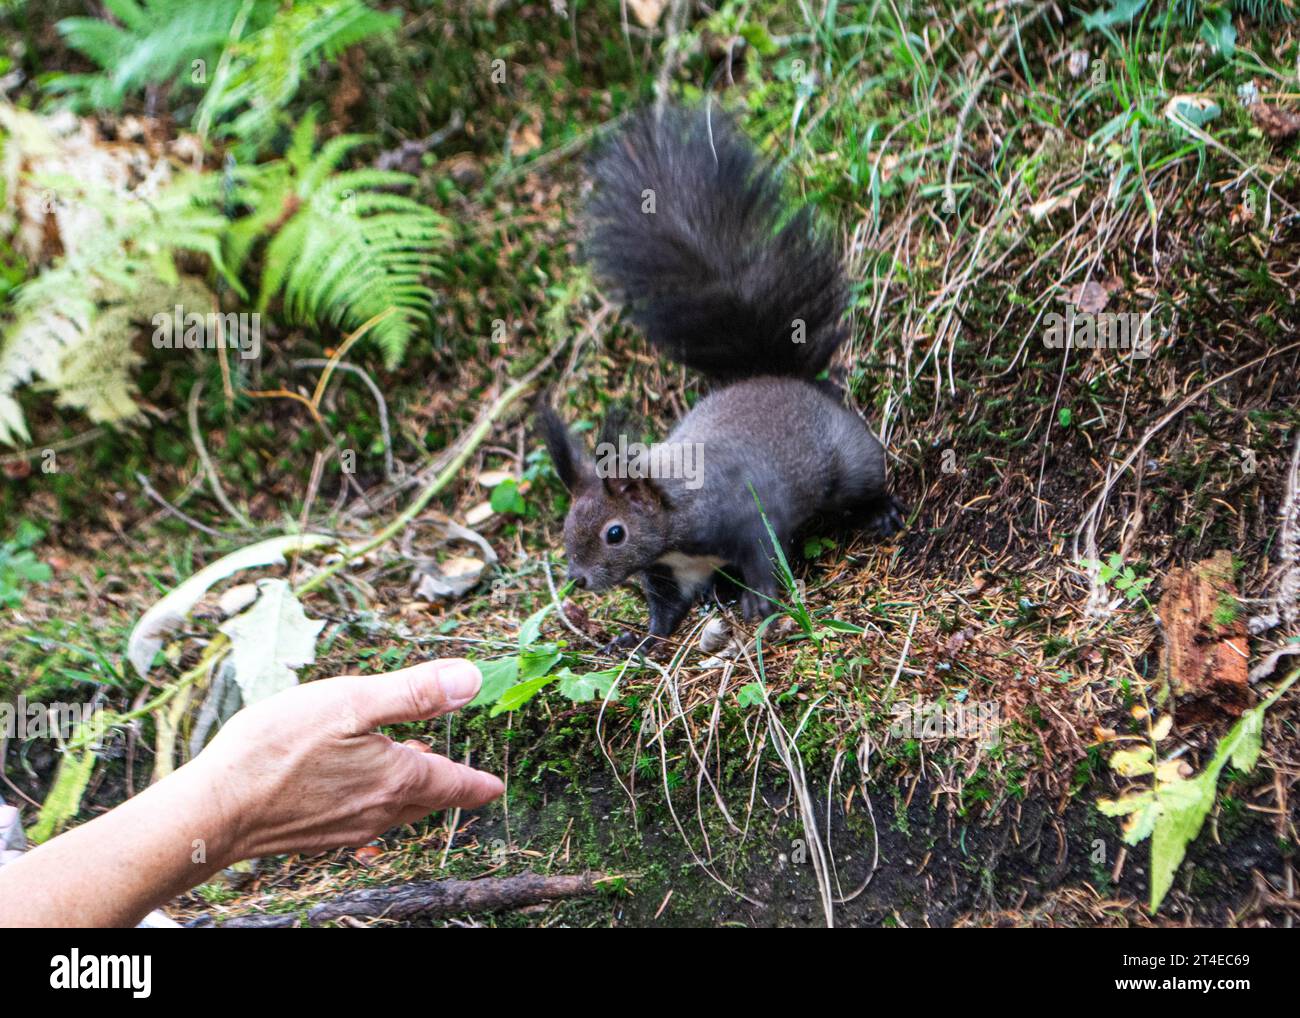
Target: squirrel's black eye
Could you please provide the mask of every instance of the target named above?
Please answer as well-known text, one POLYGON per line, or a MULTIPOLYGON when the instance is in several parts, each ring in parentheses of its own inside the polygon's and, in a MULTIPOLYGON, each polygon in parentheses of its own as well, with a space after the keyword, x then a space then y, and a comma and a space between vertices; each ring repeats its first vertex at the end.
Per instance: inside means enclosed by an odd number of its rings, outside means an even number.
POLYGON ((613 524, 606 529, 605 534, 606 543, 610 545, 615 545, 619 544, 625 539, 626 533, 624 527, 619 524, 613 524))

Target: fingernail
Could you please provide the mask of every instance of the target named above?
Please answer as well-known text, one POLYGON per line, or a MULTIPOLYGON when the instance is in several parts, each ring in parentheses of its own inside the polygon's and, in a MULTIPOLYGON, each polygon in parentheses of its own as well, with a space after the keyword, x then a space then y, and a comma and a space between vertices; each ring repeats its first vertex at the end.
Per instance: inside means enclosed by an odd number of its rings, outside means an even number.
POLYGON ((477 694, 481 686, 482 678, 478 669, 468 661, 454 660, 443 664, 439 669, 438 678, 441 688, 449 706, 458 707, 470 702, 477 694))

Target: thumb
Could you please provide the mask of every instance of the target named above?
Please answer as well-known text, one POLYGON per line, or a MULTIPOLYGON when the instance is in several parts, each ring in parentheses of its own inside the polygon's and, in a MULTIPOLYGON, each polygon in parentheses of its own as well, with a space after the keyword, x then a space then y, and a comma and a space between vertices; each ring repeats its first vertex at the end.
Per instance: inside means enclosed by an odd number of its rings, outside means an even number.
POLYGON ((353 703, 359 734, 379 726, 428 719, 459 709, 471 701, 480 689, 482 678, 477 667, 463 658, 432 661, 378 676, 353 679, 357 686, 353 703))

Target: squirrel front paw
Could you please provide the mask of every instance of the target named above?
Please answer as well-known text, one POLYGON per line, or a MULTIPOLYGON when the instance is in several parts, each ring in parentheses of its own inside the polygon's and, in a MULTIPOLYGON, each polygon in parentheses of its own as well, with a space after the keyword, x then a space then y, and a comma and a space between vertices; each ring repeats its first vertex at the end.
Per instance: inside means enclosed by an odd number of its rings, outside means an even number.
POLYGON ((866 526, 873 530, 882 538, 888 538, 904 528, 909 510, 907 506, 892 495, 888 495, 881 498, 879 502, 868 510, 866 517, 866 526))
POLYGON ((625 631, 602 647, 600 653, 610 655, 620 656, 627 650, 639 644, 644 638, 635 632, 625 631))
POLYGON ((781 610, 780 606, 768 596, 752 590, 746 590, 741 597, 741 610, 745 621, 751 624, 760 621, 770 615, 781 610))
POLYGON ((658 659, 673 649, 673 644, 666 638, 654 635, 644 635, 631 631, 625 631, 602 647, 600 653, 617 657, 623 657, 629 649, 637 648, 637 654, 658 659))

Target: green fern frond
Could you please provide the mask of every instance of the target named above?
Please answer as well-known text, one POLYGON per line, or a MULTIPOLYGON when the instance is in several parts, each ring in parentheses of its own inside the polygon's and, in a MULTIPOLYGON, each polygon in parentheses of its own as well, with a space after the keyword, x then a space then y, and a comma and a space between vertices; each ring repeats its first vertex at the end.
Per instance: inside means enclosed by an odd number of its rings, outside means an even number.
POLYGON ((411 186, 415 179, 406 174, 366 169, 333 173, 334 166, 366 139, 349 135, 328 141, 315 156, 307 157, 301 144, 305 129, 314 130, 314 121, 307 117, 298 129, 290 155, 283 161, 243 173, 242 197, 252 212, 232 225, 226 253, 232 266, 244 265, 260 237, 279 222, 279 229, 265 247, 258 305, 264 311, 273 299, 280 298, 285 319, 307 325, 351 330, 391 307, 398 311, 376 324, 371 335, 382 348, 388 368, 398 365, 415 331, 426 322, 435 295, 423 280, 436 272, 437 254, 450 235, 444 218, 391 188, 411 186))
POLYGON ((226 56, 225 65, 202 101, 197 123, 200 134, 206 134, 209 126, 221 121, 221 134, 237 139, 254 152, 277 130, 280 114, 302 87, 303 77, 323 61, 334 60, 348 47, 397 30, 402 20, 399 15, 378 12, 360 0, 300 0, 290 8, 282 9, 272 23, 234 45, 226 56))
MULTIPOLYGON (((200 281, 180 275, 174 262, 177 250, 206 253, 220 272, 224 270, 220 240, 226 220, 210 207, 217 194, 214 180, 190 175, 175 178, 148 197, 120 192, 94 175, 48 169, 62 164, 57 157, 70 138, 50 131, 42 117, 0 105, 0 126, 4 126, 5 217, 20 219, 31 193, 57 193, 73 214, 55 218, 65 254, 12 292, 7 317, 0 329, 0 443, 12 445, 29 437, 15 391, 36 381, 55 392, 61 405, 77 408, 96 422, 119 421, 136 415, 132 375, 141 358, 133 346, 139 324, 179 303, 207 310, 215 298, 200 281)), ((78 157, 89 158, 86 150, 71 149, 78 157)))
POLYGON ((0 340, 0 443, 12 445, 30 438, 14 391, 37 380, 55 392, 57 404, 84 412, 95 423, 114 423, 138 416, 132 376, 142 360, 133 343, 141 325, 178 304, 205 309, 213 305, 215 297, 194 277, 143 274, 130 278, 132 289, 125 289, 87 272, 85 264, 56 265, 19 289, 15 302, 15 314, 0 340))
POLYGON ((128 95, 148 85, 168 83, 205 89, 194 125, 201 135, 217 124, 222 134, 236 139, 250 155, 257 152, 278 127, 281 114, 297 93, 305 76, 323 61, 334 60, 350 46, 397 30, 401 15, 380 12, 361 0, 186 0, 110 0, 104 4, 116 22, 88 17, 63 18, 57 26, 71 47, 101 67, 102 74, 59 74, 48 86, 52 91, 69 95, 77 107, 117 110, 128 95), (194 61, 201 61, 201 74, 192 74, 194 61))
POLYGON ((121 24, 84 16, 62 19, 57 26, 69 46, 103 68, 103 75, 62 75, 50 82, 51 91, 67 93, 82 107, 119 109, 128 94, 151 84, 169 82, 189 85, 191 61, 202 60, 211 69, 228 40, 233 23, 246 2, 256 8, 263 21, 273 16, 276 6, 273 0, 133 0, 108 0, 104 6, 121 24))

